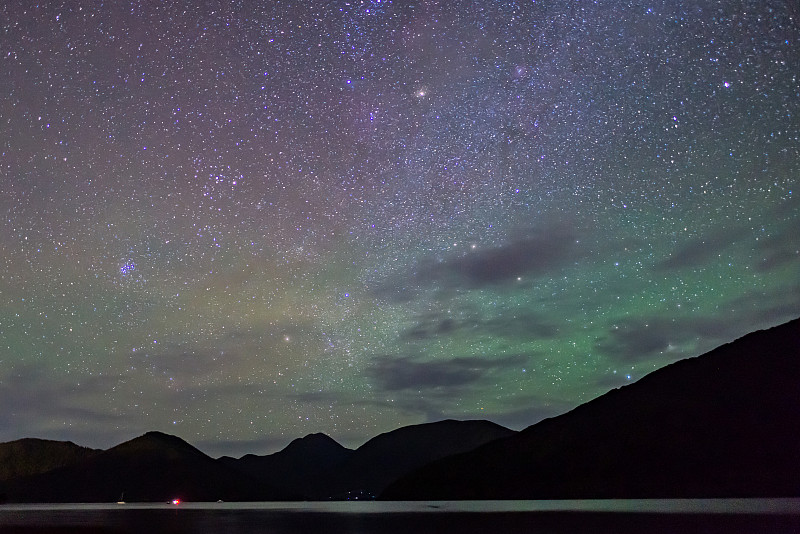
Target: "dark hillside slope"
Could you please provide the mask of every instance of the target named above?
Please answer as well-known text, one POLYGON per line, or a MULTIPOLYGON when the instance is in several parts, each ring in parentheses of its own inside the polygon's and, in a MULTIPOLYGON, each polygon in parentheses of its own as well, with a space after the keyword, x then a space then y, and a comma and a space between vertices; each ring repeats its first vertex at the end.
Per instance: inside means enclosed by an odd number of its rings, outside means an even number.
POLYGON ((425 467, 396 482, 380 496, 384 499, 410 500, 427 499, 499 499, 717 497, 800 496, 800 319, 763 331, 757 331, 699 357, 679 361, 651 373, 635 383, 610 392, 563 415, 535 424, 512 437, 491 443, 468 453, 449 457, 425 467))
POLYGON ((9 442, 0 443, 0 481, 42 473, 82 461, 101 452, 100 450, 79 446, 71 442, 46 440, 33 438, 26 438, 9 442))
POLYGON ((226 457, 219 458, 220 462, 257 479, 270 486, 277 487, 301 498, 315 500, 324 500, 330 496, 329 482, 338 476, 338 470, 342 463, 354 454, 353 450, 344 447, 325 434, 317 433, 293 440, 288 446, 276 453, 262 456, 249 454, 237 459, 226 457))
POLYGON ((348 494, 354 495, 373 496, 380 494, 390 483, 412 471, 433 461, 455 454, 468 451, 489 442, 516 434, 514 431, 486 420, 445 420, 436 422, 408 426, 378 435, 359 447, 349 459, 342 464, 339 477, 332 485, 332 492, 339 498, 346 498, 348 494))

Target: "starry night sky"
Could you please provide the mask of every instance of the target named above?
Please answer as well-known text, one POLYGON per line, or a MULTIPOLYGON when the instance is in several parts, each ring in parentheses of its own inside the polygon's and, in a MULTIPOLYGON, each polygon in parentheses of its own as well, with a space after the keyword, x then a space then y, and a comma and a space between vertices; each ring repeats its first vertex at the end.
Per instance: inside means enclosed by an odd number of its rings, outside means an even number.
POLYGON ((0 11, 0 441, 39 436, 105 448, 153 429, 178 435, 213 455, 273 452, 307 432, 325 432, 349 447, 400 426, 448 418, 484 418, 517 429, 558 414, 679 359, 697 355, 752 331, 800 316, 800 8, 794 0, 616 0, 498 1, 480 0, 218 1, 170 0, 41 2, 6 0, 0 11))

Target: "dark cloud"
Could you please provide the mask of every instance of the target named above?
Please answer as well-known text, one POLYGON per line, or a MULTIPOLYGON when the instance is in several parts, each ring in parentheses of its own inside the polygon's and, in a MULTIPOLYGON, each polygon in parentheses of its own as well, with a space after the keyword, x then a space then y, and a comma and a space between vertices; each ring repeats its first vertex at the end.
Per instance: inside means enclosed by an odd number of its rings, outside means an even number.
POLYGON ((788 285, 778 290, 765 291, 753 291, 723 304, 720 308, 727 309, 730 314, 738 318, 738 322, 745 331, 751 331, 755 329, 766 328, 800 317, 800 277, 797 283, 788 285))
POLYGON ((787 300, 783 302, 770 305, 752 314, 753 320, 750 324, 756 325, 760 328, 765 328, 777 325, 800 317, 800 290, 797 286, 793 288, 787 288, 787 294, 793 295, 795 300, 792 302, 787 300))
POLYGON ((226 355, 225 351, 173 345, 161 348, 157 353, 153 354, 141 352, 134 359, 136 365, 151 369, 154 373, 175 377, 191 379, 207 375, 217 370, 226 362, 231 363, 235 358, 235 354, 229 351, 226 355))
POLYGON ((348 395, 340 392, 324 391, 314 391, 310 392, 303 392, 294 394, 289 397, 303 403, 308 403, 316 405, 333 404, 340 402, 343 400, 348 399, 348 395))
POLYGON ((741 239, 745 234, 745 230, 742 226, 719 227, 701 237, 695 238, 683 243, 677 247, 669 257, 655 265, 656 271, 666 271, 697 266, 710 262, 724 250, 741 239))
POLYGON ((433 313, 425 315, 413 326, 400 334, 401 340, 414 341, 428 340, 433 338, 453 335, 459 333, 475 336, 484 335, 494 337, 512 338, 518 340, 550 339, 556 336, 560 330, 551 321, 539 314, 527 311, 507 311, 490 318, 481 318, 476 315, 465 319, 458 320, 451 317, 433 313))
POLYGON ((425 340, 442 335, 450 335, 466 327, 466 323, 462 321, 457 321, 448 317, 429 316, 424 318, 414 326, 401 333, 401 339, 408 340, 425 340))
POLYGON ((800 196, 794 195, 794 196, 783 201, 774 208, 774 218, 785 220, 797 220, 800 216, 800 196))
POLYGON ((286 322, 273 324, 260 329, 246 329, 230 331, 216 337, 199 342, 192 341, 180 344, 174 343, 161 343, 133 353, 129 357, 134 366, 150 370, 153 374, 166 376, 189 381, 241 365, 243 361, 255 354, 269 354, 279 347, 285 347, 287 337, 293 340, 313 344, 322 344, 326 340, 312 321, 298 322, 286 322))
POLYGON ((392 303, 402 303, 414 300, 419 296, 421 288, 434 285, 443 291, 461 289, 501 288, 506 287, 520 288, 520 283, 529 284, 529 280, 520 281, 519 278, 534 278, 556 273, 565 266, 585 256, 589 251, 578 245, 580 241, 575 223, 554 222, 545 224, 538 228, 521 231, 507 243, 494 247, 472 251, 462 255, 455 255, 443 258, 423 258, 405 273, 395 274, 376 286, 373 291, 376 296, 392 303))
POLYGON ((402 304, 410 302, 416 299, 419 293, 414 281, 405 276, 392 276, 376 285, 373 290, 373 294, 378 298, 386 302, 397 304, 402 304))
MULTIPOLYGON (((27 436, 20 435, 16 429, 23 428, 29 433, 30 421, 53 422, 60 426, 86 427, 95 429, 104 427, 120 421, 118 416, 102 409, 107 404, 97 401, 111 392, 121 379, 117 376, 71 376, 53 372, 41 365, 31 364, 17 365, 0 377, 0 439, 16 439, 27 436)), ((37 432, 38 437, 47 437, 50 431, 49 424, 44 424, 37 432)), ((57 435, 63 436, 65 429, 59 427, 57 435)))
POLYGON ((561 224, 533 232, 528 236, 497 247, 470 253, 462 256, 449 259, 434 266, 431 274, 436 278, 443 279, 457 286, 473 288, 516 282, 518 277, 527 276, 537 277, 556 271, 566 264, 577 259, 576 242, 577 234, 572 226, 561 224))
POLYGON ((473 367, 463 362, 459 362, 452 360, 445 362, 415 362, 406 357, 384 357, 376 362, 372 375, 384 390, 423 389, 437 387, 449 387, 465 385, 476 381, 484 374, 485 369, 473 367))
POLYGON ((785 247, 781 246, 767 252, 761 261, 756 264, 755 267, 758 272, 767 272, 784 266, 790 263, 800 261, 800 250, 791 250, 785 247))
MULTIPOLYGON (((702 339, 707 343, 715 343, 719 341, 730 341, 739 331, 737 323, 728 320, 711 318, 673 319, 658 317, 626 319, 610 329, 605 337, 597 341, 596 346, 599 352, 613 359, 625 362, 633 362, 646 360, 662 353, 677 351, 686 343, 702 339)), ((678 351, 676 356, 687 356, 678 351)))
MULTIPOLYGON (((601 354, 622 363, 633 363, 655 358, 663 354, 671 360, 700 355, 753 331, 772 327, 800 316, 800 284, 793 284, 779 290, 766 292, 754 291, 721 304, 718 308, 725 313, 714 317, 684 317, 671 319, 659 316, 625 319, 610 328, 605 336, 597 340, 596 347, 601 354)), ((630 382, 623 375, 600 380, 596 385, 616 387, 630 382)))
POLYGON ((412 356, 384 356, 376 358, 370 374, 383 390, 392 391, 411 389, 415 390, 437 388, 449 388, 467 385, 478 381, 489 371, 524 365, 528 359, 525 355, 506 356, 497 358, 479 357, 462 357, 441 361, 417 361, 412 356))
POLYGON ((661 325, 657 326, 643 325, 627 325, 609 332, 609 337, 596 344, 599 350, 609 356, 624 360, 644 359, 654 354, 667 350, 670 344, 670 334, 675 332, 670 329, 666 329, 661 325))
POLYGON ((756 249, 760 255, 760 259, 756 263, 755 268, 758 272, 763 273, 772 271, 783 267, 791 263, 800 263, 800 221, 795 221, 795 224, 790 227, 785 227, 779 232, 767 238, 759 240, 756 249))
POLYGON ((540 314, 529 312, 508 312, 494 318, 479 322, 476 326, 480 331, 488 335, 525 340, 544 339, 551 339, 557 336, 560 330, 552 321, 540 314))
POLYGON ((408 416, 417 418, 423 422, 433 422, 451 418, 455 419, 478 418, 483 418, 481 414, 466 414, 460 409, 453 409, 456 405, 455 398, 463 394, 466 390, 457 386, 453 388, 438 388, 428 389, 421 395, 419 391, 414 389, 392 390, 384 392, 391 398, 387 400, 376 399, 371 403, 381 411, 398 411, 408 416))
POLYGON ((258 399, 282 399, 283 395, 271 389, 272 384, 242 383, 239 378, 231 381, 222 381, 210 384, 196 384, 190 383, 178 384, 173 388, 159 392, 162 403, 178 406, 184 406, 199 402, 212 402, 225 399, 238 402, 251 401, 258 399))

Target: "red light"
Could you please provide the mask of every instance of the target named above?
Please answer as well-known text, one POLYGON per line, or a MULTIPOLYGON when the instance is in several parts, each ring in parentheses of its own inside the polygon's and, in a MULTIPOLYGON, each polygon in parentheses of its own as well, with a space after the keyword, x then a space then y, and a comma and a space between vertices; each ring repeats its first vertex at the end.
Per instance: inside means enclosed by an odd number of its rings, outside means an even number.
POLYGON ((181 502, 181 500, 179 499, 174 499, 171 501, 173 505, 179 505, 181 502))

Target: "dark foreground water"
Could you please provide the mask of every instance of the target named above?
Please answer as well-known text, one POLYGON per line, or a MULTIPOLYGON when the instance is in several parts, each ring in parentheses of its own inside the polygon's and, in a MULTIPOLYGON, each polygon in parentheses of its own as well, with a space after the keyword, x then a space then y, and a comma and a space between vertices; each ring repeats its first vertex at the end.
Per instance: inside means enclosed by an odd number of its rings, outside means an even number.
POLYGON ((594 533, 764 533, 800 533, 800 499, 723 499, 715 500, 499 501, 431 502, 242 503, 123 504, 0 505, 0 532, 28 533, 57 532, 62 534, 95 532, 110 533, 264 533, 275 534, 320 533, 333 534, 454 533, 458 534, 485 533, 594 533))

